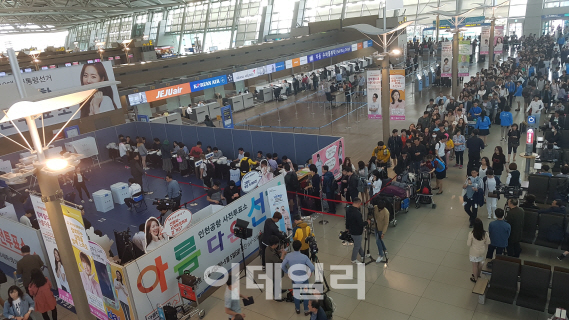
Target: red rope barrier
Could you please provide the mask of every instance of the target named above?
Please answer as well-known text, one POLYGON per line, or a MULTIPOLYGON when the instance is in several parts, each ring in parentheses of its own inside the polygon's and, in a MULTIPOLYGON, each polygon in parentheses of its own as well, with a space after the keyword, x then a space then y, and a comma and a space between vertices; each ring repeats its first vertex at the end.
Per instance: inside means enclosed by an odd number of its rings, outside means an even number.
POLYGON ((340 217, 344 218, 344 216, 336 214, 329 213, 325 212, 319 211, 308 209, 300 208, 303 210, 305 210, 311 212, 319 213, 332 216, 340 217))

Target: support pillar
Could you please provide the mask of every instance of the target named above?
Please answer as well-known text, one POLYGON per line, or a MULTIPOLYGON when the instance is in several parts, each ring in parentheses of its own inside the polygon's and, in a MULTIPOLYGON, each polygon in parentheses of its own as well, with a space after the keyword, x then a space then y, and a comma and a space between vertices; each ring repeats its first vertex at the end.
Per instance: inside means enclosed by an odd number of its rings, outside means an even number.
POLYGON ((384 58, 381 63, 382 71, 382 78, 381 101, 382 127, 382 131, 383 135, 382 140, 386 142, 390 135, 390 123, 389 110, 390 99, 389 88, 390 84, 389 79, 389 54, 385 52, 384 58))

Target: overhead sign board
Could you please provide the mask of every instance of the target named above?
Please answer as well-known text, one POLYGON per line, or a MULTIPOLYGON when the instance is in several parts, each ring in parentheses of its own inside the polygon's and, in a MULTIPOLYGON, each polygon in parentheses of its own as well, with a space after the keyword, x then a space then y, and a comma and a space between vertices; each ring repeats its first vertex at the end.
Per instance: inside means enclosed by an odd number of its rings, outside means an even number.
MULTIPOLYGON (((460 27, 473 27, 480 26, 485 23, 484 22, 486 18, 483 16, 479 16, 475 17, 469 17, 465 18, 459 26, 460 27)), ((446 20, 442 19, 439 23, 439 28, 442 29, 446 29, 453 28, 454 26, 451 20, 446 20)), ((433 25, 436 29, 436 21, 433 21, 433 25)))
POLYGON ((146 94, 147 102, 151 102, 178 96, 185 94, 189 94, 191 91, 191 87, 189 83, 183 83, 178 85, 147 91, 146 94))
POLYGON ((199 80, 191 82, 190 81, 191 91, 195 92, 219 86, 222 86, 228 83, 226 74, 221 76, 199 80))

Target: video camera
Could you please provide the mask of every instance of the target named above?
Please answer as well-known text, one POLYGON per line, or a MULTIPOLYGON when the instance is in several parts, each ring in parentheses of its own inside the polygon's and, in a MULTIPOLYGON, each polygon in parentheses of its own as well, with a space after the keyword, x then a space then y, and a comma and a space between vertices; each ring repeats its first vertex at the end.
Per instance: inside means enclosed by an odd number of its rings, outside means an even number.
POLYGON ((309 236, 305 239, 305 243, 309 244, 309 250, 311 253, 312 254, 317 254, 319 250, 318 249, 317 242, 314 236, 312 235, 310 236, 309 236))
POLYGON ((513 198, 518 199, 520 198, 522 194, 522 190, 520 187, 514 186, 504 186, 496 190, 495 193, 502 194, 503 194, 506 199, 510 199, 513 198))
POLYGON ((157 206, 157 210, 161 211, 164 210, 170 210, 174 211, 175 209, 175 202, 174 200, 165 198, 166 199, 153 199, 152 205, 156 205, 157 206))

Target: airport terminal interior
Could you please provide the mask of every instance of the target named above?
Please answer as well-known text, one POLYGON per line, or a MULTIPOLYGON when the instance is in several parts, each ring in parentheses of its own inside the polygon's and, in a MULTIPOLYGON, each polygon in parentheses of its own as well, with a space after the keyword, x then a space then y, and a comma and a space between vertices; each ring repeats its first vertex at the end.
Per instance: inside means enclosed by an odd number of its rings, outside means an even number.
POLYGON ((569 1, 559 0, 151 0, 0 1, 0 260, 0 319, 220 320, 347 319, 431 320, 452 319, 569 319, 569 147, 569 1), (321 285, 319 295, 296 299, 309 289, 295 290, 288 268, 298 264, 313 270, 305 283, 321 285), (282 275, 281 297, 267 297, 275 275, 282 275), (265 275, 269 264, 284 259, 282 272, 265 275))

